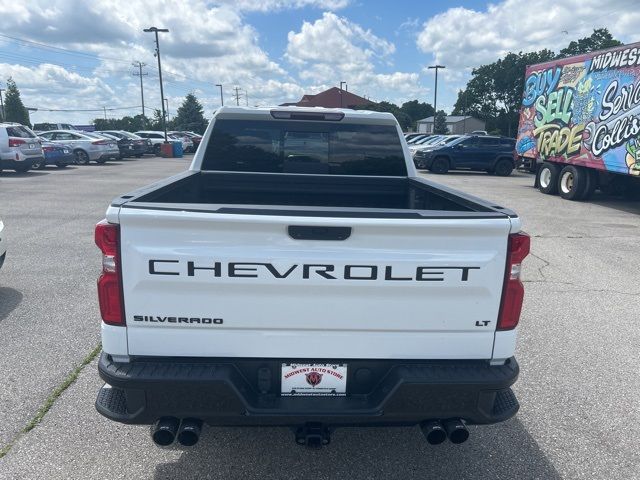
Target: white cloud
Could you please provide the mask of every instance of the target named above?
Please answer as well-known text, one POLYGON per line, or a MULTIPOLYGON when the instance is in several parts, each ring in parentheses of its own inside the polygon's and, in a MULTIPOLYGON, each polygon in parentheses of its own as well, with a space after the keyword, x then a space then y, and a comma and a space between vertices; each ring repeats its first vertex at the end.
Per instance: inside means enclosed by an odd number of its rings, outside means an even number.
POLYGON ((478 11, 460 7, 450 9, 425 21, 416 43, 423 52, 432 54, 436 62, 446 65, 448 70, 468 70, 476 66, 493 62, 508 52, 531 51, 547 48, 557 52, 572 40, 590 35, 594 28, 607 27, 614 36, 624 41, 632 41, 640 39, 637 29, 640 13, 634 10, 629 0, 610 0, 604 3, 600 0, 565 0, 561 3, 554 0, 508 0, 489 5, 486 11, 478 11))
POLYGON ((255 11, 268 12, 276 10, 293 9, 298 9, 306 7, 313 7, 318 9, 335 11, 344 8, 350 4, 350 0, 219 0, 215 3, 222 4, 226 4, 231 5, 240 10, 247 11, 255 11))
MULTIPOLYGON (((464 87, 470 75, 472 68, 495 61, 509 52, 529 52, 547 48, 556 52, 567 46, 570 41, 589 36, 595 28, 607 27, 613 36, 626 43, 640 40, 637 26, 640 21, 640 12, 635 9, 637 0, 565 0, 561 2, 554 0, 506 0, 488 5, 487 10, 479 11, 461 7, 451 8, 427 20, 423 25, 416 42, 419 50, 432 55, 432 62, 445 65, 447 69, 439 71, 439 94, 442 92, 443 108, 450 109, 455 101, 457 90, 464 87)), ((433 75, 425 69, 423 73, 432 81, 433 75)))
POLYGON ((322 17, 314 22, 304 22, 299 32, 289 32, 285 57, 298 71, 301 79, 316 83, 319 89, 334 85, 338 85, 340 81, 347 81, 349 90, 359 94, 372 96, 376 100, 388 100, 399 101, 422 93, 426 90, 420 85, 418 73, 393 72, 389 73, 377 73, 376 68, 380 66, 391 66, 391 56, 395 53, 395 44, 378 36, 345 18, 326 11, 322 17))

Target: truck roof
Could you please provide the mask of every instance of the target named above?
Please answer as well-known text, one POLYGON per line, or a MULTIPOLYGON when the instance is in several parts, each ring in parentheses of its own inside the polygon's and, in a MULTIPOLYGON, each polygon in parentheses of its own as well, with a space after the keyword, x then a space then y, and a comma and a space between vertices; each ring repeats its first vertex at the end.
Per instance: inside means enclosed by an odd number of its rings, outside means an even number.
POLYGON ((345 117, 340 121, 370 123, 395 125, 397 123, 395 118, 391 113, 370 111, 371 110, 357 110, 336 108, 314 107, 302 107, 284 106, 262 107, 222 106, 216 111, 216 117, 228 119, 235 117, 245 119, 250 116, 259 119, 273 119, 272 112, 289 112, 298 114, 341 113, 345 117))

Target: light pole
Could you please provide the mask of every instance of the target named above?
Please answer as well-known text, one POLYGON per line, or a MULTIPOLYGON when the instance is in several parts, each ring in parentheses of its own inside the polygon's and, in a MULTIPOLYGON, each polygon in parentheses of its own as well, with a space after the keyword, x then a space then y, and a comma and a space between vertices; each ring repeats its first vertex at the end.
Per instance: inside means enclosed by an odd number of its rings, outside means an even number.
POLYGON ((5 91, 4 89, 0 88, 0 120, 3 121, 4 121, 5 116, 4 107, 2 96, 2 92, 5 91))
POLYGON ((342 87, 343 83, 346 87, 348 82, 342 81, 340 83, 340 98, 341 108, 343 108, 343 91, 342 87))
POLYGON ((217 85, 215 86, 220 88, 220 92, 221 106, 224 106, 223 93, 223 88, 222 84, 215 84, 217 85))
POLYGON ((166 106, 166 110, 167 122, 170 118, 169 107, 169 103, 167 98, 164 99, 166 106))
POLYGON ((435 65, 433 66, 429 66, 428 69, 435 69, 435 79, 434 100, 434 127, 435 125, 435 116, 437 113, 437 98, 438 76, 438 70, 446 68, 445 66, 439 65, 435 65))
POLYGON ((163 130, 164 131, 165 143, 168 143, 167 127, 166 126, 164 101, 163 86, 161 66, 161 60, 160 53, 158 36, 158 32, 169 32, 169 29, 160 29, 156 27, 152 27, 142 30, 147 33, 152 32, 155 34, 156 50, 156 54, 158 61, 158 65, 160 88, 161 98, 162 114, 161 118, 163 130))

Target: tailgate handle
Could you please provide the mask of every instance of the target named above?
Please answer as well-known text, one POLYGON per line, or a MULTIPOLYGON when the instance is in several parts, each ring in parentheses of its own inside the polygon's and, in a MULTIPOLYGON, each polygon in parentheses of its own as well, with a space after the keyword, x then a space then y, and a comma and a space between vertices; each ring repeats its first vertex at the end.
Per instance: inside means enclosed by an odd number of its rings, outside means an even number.
POLYGON ((350 237, 351 233, 351 227, 319 226, 288 226, 288 232, 289 236, 297 240, 321 240, 336 241, 344 240, 350 237))

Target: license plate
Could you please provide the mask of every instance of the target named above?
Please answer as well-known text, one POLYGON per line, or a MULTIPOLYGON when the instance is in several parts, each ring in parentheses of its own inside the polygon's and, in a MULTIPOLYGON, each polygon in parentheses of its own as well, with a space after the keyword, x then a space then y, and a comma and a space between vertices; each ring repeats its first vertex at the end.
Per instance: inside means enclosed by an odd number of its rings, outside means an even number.
POLYGON ((346 396, 347 364, 309 364, 283 363, 281 369, 281 395, 286 396, 346 396))
POLYGON ((128 146, 129 149, 133 149, 133 146, 131 145, 128 146))

